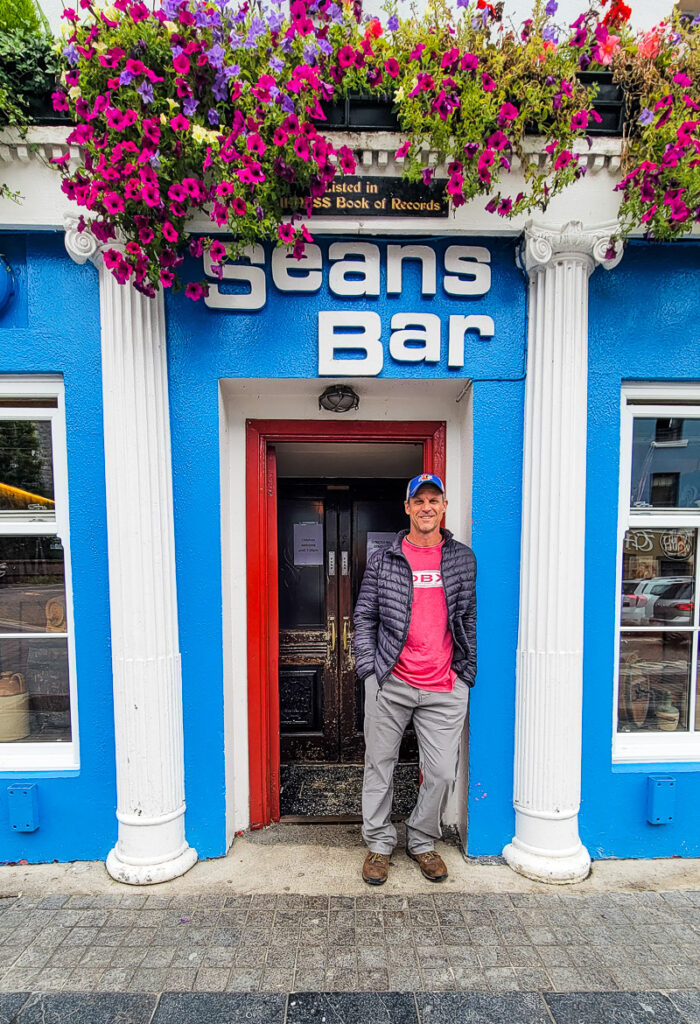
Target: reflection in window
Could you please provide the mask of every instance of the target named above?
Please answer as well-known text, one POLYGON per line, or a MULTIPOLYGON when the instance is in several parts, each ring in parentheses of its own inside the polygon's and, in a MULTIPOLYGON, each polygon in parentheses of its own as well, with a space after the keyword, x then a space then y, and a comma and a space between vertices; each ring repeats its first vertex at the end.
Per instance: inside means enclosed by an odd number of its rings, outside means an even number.
POLYGON ((51 422, 47 420, 0 420, 0 512, 27 512, 52 513, 54 509, 54 487, 52 461, 51 422))
POLYGON ((623 632, 620 639, 620 659, 618 713, 618 732, 649 731, 688 731, 688 715, 690 692, 690 676, 693 632, 658 631, 623 632))
POLYGON ((30 536, 26 537, 6 536, 0 538, 0 634, 17 633, 65 633, 66 627, 63 547, 57 536, 30 536))
POLYGON ((694 617, 697 531, 688 529, 654 529, 632 528, 626 532, 624 541, 621 613, 621 625, 626 627, 641 626, 693 626, 694 617))
POLYGON ((632 472, 630 505, 633 509, 654 508, 700 508, 700 418, 681 419, 677 418, 653 418, 635 417, 633 428, 632 472))

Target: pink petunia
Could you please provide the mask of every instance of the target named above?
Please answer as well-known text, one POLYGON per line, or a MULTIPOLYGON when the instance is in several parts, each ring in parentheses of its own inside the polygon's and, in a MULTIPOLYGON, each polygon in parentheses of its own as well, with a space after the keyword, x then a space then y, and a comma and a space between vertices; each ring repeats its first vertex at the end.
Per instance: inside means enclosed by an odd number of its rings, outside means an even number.
POLYGON ((355 63, 356 51, 351 45, 345 45, 338 51, 338 63, 343 68, 347 68, 351 66, 355 63))
POLYGON ((574 158, 572 153, 567 150, 563 150, 556 158, 554 162, 554 169, 558 170, 566 168, 574 158))
POLYGON ((673 81, 674 83, 683 87, 687 87, 692 85, 692 79, 688 75, 683 72, 678 72, 673 77, 673 81))
POLYGON ((517 107, 516 107, 511 103, 507 102, 502 104, 498 114, 498 120, 499 124, 504 125, 517 119, 519 112, 517 107))
POLYGON ((575 113, 570 120, 570 129, 573 131, 585 129, 588 125, 589 117, 587 110, 582 110, 575 113))
POLYGON ((295 233, 294 227, 288 223, 279 224, 278 235, 281 241, 286 244, 290 244, 294 241, 295 233))
POLYGON ((232 212, 238 216, 242 216, 245 215, 247 209, 245 200, 241 197, 237 197, 232 200, 230 207, 232 212))
POLYGON ((106 192, 103 198, 104 205, 110 215, 115 215, 124 211, 124 202, 121 196, 113 192, 106 192))
POLYGON ((163 223, 162 232, 168 242, 175 243, 180 239, 177 231, 170 221, 167 220, 163 223))
POLYGON ((177 114, 169 121, 171 128, 175 131, 186 131, 190 126, 190 122, 187 117, 181 114, 177 114))
POLYGON ((394 78, 398 76, 400 72, 400 67, 396 59, 391 57, 385 60, 384 67, 385 72, 391 77, 394 78))
POLYGON ((203 285, 196 282, 189 282, 185 288, 185 295, 193 301, 198 301, 207 295, 209 290, 207 285, 203 285))
POLYGON ((226 246, 221 242, 215 239, 211 244, 209 251, 212 262, 221 263, 226 257, 227 253, 226 246))
POLYGON ((190 69, 190 61, 185 53, 181 53, 173 58, 173 66, 176 72, 180 75, 186 75, 190 69))
POLYGON ((494 91, 497 87, 495 80, 487 73, 482 73, 482 87, 485 92, 489 92, 494 91))

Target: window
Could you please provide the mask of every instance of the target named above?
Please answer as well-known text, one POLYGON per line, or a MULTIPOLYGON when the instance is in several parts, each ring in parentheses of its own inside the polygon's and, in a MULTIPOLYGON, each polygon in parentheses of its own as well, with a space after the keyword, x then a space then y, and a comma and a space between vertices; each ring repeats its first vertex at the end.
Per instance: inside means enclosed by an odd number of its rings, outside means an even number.
POLYGON ((623 389, 620 509, 618 623, 613 755, 616 761, 667 761, 700 760, 700 678, 698 665, 700 561, 698 554, 700 535, 700 386, 631 386, 623 389))
POLYGON ((76 709, 70 590, 66 456, 62 381, 55 378, 0 377, 0 770, 35 770, 77 767, 76 709))

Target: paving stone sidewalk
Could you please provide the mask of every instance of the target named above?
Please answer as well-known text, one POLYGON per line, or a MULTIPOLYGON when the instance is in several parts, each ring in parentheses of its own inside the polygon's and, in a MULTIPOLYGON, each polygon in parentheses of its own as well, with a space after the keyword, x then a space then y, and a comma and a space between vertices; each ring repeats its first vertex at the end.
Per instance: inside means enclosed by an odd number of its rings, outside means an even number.
POLYGON ((439 893, 403 896, 371 891, 363 896, 227 895, 212 891, 184 897, 128 891, 97 895, 0 898, 0 993, 108 992, 154 994, 174 991, 283 993, 316 992, 491 993, 673 992, 700 990, 700 891, 515 894, 439 893))

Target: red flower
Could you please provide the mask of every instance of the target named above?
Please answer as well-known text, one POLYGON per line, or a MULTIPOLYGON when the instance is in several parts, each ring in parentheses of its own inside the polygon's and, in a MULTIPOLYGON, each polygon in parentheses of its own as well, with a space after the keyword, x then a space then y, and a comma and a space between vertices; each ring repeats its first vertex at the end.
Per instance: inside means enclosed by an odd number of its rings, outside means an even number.
POLYGON ((374 17, 368 23, 365 30, 365 38, 377 38, 383 34, 383 28, 378 18, 374 17))

